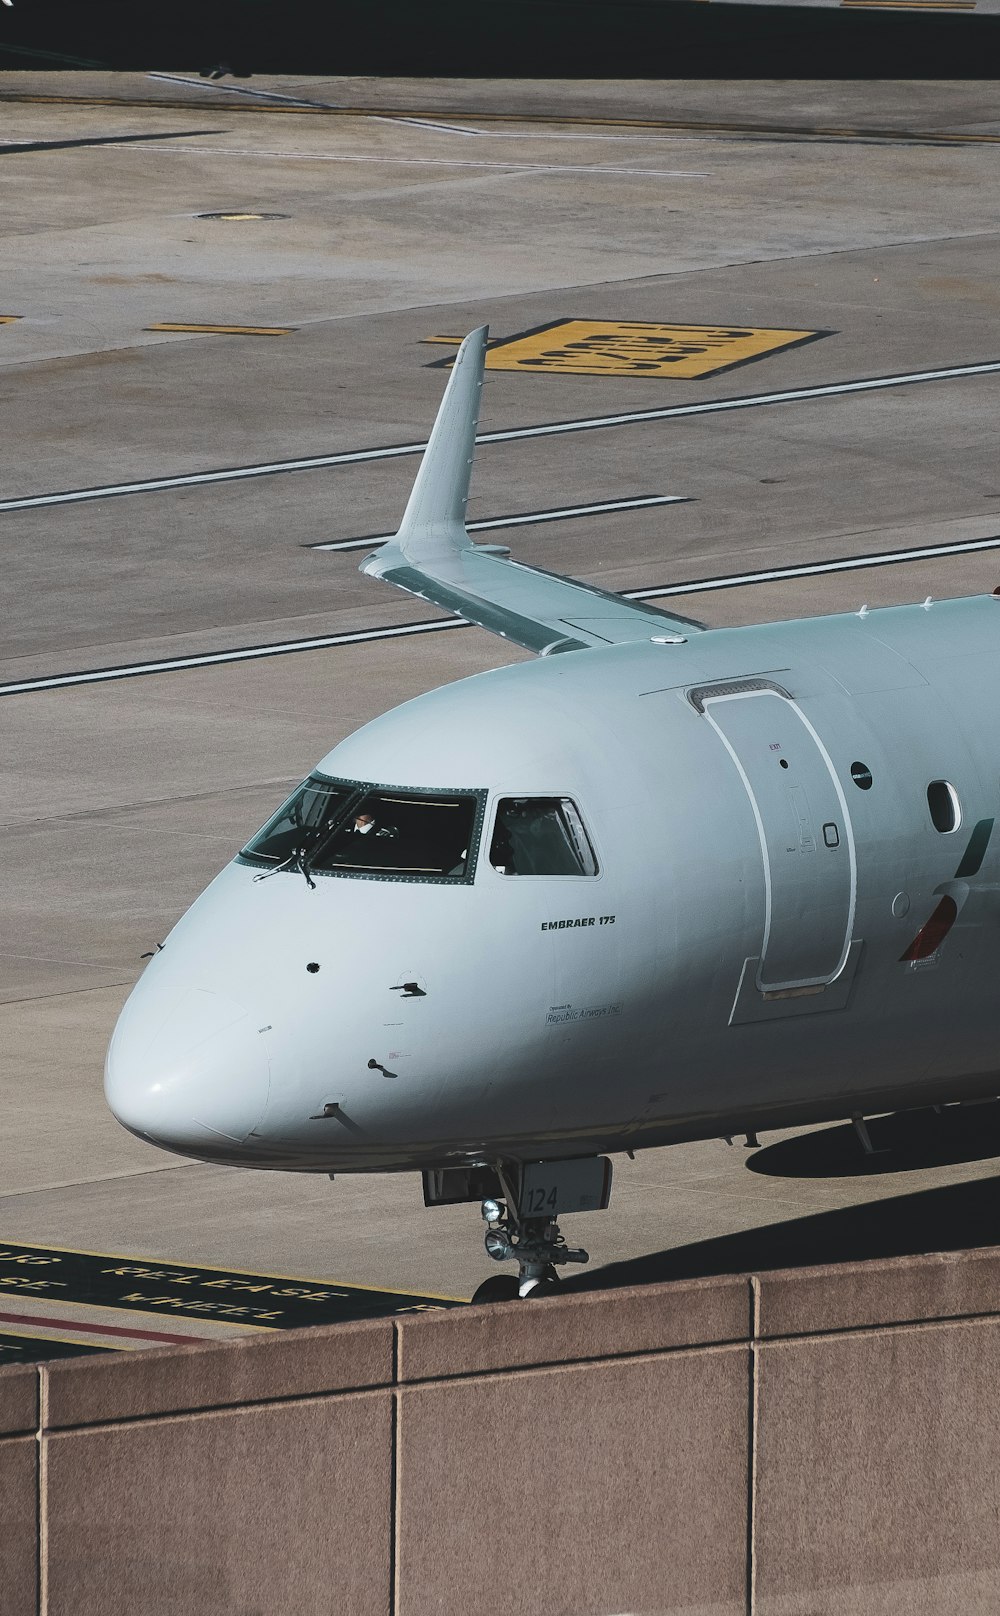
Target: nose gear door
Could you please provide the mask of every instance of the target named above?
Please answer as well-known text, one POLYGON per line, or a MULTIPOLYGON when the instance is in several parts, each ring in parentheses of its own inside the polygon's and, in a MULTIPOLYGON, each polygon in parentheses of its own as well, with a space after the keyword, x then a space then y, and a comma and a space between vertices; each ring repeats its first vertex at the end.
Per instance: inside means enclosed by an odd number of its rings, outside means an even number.
POLYGON ((700 691, 696 702, 719 735, 739 773, 755 816, 763 865, 766 916, 755 985, 761 993, 830 983, 844 967, 850 947, 856 896, 856 858, 847 803, 829 757, 815 730, 793 700, 777 688, 762 688, 700 691))

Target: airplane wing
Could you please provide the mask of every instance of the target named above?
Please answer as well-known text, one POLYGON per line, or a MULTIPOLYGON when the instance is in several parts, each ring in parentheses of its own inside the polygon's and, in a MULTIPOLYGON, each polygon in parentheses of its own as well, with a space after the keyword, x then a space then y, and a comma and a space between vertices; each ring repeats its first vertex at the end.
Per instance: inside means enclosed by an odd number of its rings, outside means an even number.
POLYGON ((461 345, 397 535, 361 564, 361 572, 382 579, 541 655, 617 643, 686 637, 704 626, 580 582, 511 560, 506 546, 473 544, 466 529, 466 511, 483 379, 488 327, 484 326, 469 334, 461 345))

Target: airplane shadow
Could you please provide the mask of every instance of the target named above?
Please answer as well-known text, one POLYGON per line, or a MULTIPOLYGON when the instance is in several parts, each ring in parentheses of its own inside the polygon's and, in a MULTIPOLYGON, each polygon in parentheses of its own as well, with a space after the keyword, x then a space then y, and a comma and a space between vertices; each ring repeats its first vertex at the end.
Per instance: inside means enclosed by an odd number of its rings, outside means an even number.
POLYGON ((745 1160, 748 1170, 767 1176, 806 1179, 846 1178, 888 1174, 991 1159, 1000 1156, 1000 1105, 993 1101, 976 1106, 949 1106, 937 1113, 930 1109, 892 1114, 868 1120, 867 1128, 876 1154, 866 1156, 851 1123, 786 1139, 764 1147, 745 1160))
MULTIPOLYGON (((683 1279, 801 1267, 1000 1245, 1000 1186, 994 1176, 983 1179, 937 1187, 816 1214, 696 1242, 609 1265, 565 1278, 562 1285, 569 1290, 592 1290, 683 1279)), ((957 1160, 972 1159, 994 1152, 980 1151, 957 1160)))

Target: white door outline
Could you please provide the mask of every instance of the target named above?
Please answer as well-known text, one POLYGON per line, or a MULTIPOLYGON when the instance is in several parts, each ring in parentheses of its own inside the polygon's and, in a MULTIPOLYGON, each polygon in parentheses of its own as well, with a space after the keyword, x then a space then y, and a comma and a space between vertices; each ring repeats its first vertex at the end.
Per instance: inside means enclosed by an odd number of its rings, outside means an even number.
POLYGON ((768 993, 829 984, 841 974, 847 961, 853 934, 857 895, 857 864, 854 834, 846 798, 828 752, 811 722, 794 699, 770 684, 764 688, 730 691, 714 696, 707 690, 698 692, 702 709, 733 761, 745 789, 756 823, 763 866, 765 897, 765 918, 762 944, 756 975, 756 985, 759 991, 768 993), (771 933, 773 909, 772 874, 765 830, 758 803, 743 764, 725 733, 713 717, 711 707, 720 703, 757 699, 767 695, 785 702, 793 711, 813 741, 832 781, 843 818, 849 863, 849 904, 843 946, 836 968, 829 974, 767 983, 762 980, 771 933))

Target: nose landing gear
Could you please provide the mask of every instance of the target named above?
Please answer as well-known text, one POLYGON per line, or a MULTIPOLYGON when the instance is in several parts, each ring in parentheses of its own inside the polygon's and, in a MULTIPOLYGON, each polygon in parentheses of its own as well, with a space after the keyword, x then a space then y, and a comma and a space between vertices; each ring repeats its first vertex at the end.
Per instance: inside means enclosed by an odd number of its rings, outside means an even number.
POLYGON ((461 1166, 451 1164, 423 1171, 424 1203, 428 1207, 479 1202, 486 1225, 485 1244, 488 1255, 497 1262, 516 1261, 517 1275, 495 1275, 479 1286, 472 1298, 473 1303, 546 1296, 559 1285, 557 1267, 568 1263, 581 1264, 590 1261, 586 1250, 566 1246, 556 1218, 569 1213, 601 1210, 610 1205, 612 1162, 603 1156, 575 1157, 538 1161, 523 1161, 485 1156, 461 1166))
POLYGON ((555 1266, 570 1263, 583 1264, 589 1261, 588 1251, 567 1246, 556 1221, 551 1216, 523 1217, 510 1211, 502 1200, 488 1198, 482 1202, 482 1215, 487 1224, 484 1243, 488 1255, 498 1262, 513 1260, 518 1262, 518 1275, 495 1275, 478 1287, 472 1298, 473 1303, 528 1297, 537 1298, 551 1292, 560 1282, 555 1266))

